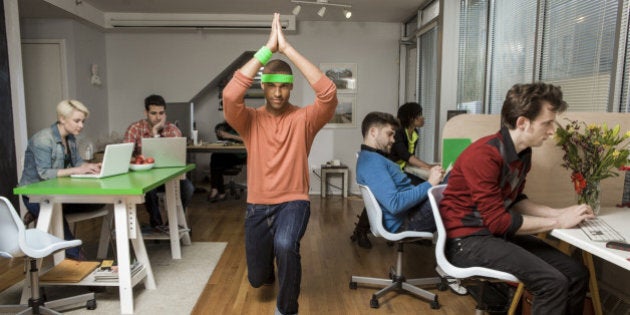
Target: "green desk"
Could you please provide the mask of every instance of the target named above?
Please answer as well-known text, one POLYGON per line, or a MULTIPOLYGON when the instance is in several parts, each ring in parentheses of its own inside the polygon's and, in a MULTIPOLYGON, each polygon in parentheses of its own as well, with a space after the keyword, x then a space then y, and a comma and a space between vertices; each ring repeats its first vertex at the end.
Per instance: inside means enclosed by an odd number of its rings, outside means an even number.
MULTIPOLYGON (((49 231, 63 239, 63 231, 61 203, 100 203, 113 204, 115 224, 117 261, 119 266, 119 281, 115 283, 94 282, 92 276, 72 285, 100 285, 119 286, 121 314, 133 314, 133 286, 143 279, 147 289, 155 289, 156 285, 136 215, 136 205, 144 202, 144 194, 165 183, 165 197, 169 223, 171 248, 173 259, 181 259, 180 237, 185 246, 190 244, 189 232, 179 232, 178 226, 187 227, 179 192, 179 179, 184 178, 186 173, 194 169, 194 163, 183 167, 163 168, 139 172, 132 172, 102 179, 93 179, 62 177, 15 188, 14 194, 28 196, 32 202, 40 202, 40 213, 37 223, 37 229, 49 231), (131 241, 136 257, 142 266, 142 271, 132 277, 130 270, 130 253, 129 240, 131 241)), ((30 292, 27 280, 21 300, 28 299, 30 292)), ((55 255, 55 265, 65 258, 63 251, 55 255)))

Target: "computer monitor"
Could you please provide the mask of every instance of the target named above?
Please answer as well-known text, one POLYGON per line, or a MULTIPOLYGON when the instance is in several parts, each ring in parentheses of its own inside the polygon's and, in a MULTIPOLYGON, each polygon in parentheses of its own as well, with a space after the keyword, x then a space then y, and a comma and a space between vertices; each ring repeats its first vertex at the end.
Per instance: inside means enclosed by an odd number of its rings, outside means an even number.
POLYGON ((184 137, 191 138, 191 131, 193 128, 193 108, 192 103, 186 102, 175 102, 171 103, 167 103, 166 110, 167 120, 170 122, 175 124, 181 131, 184 137))

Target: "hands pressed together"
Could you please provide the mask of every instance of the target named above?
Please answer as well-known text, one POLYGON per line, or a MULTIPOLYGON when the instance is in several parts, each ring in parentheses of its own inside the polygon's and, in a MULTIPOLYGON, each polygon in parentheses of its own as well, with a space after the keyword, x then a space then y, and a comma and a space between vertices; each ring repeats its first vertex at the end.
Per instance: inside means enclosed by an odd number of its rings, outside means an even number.
POLYGON ((288 49, 292 47, 287 41, 283 33, 282 28, 280 21, 280 13, 274 13, 271 30, 268 41, 266 44, 267 48, 268 48, 274 53, 278 52, 283 53, 288 49))

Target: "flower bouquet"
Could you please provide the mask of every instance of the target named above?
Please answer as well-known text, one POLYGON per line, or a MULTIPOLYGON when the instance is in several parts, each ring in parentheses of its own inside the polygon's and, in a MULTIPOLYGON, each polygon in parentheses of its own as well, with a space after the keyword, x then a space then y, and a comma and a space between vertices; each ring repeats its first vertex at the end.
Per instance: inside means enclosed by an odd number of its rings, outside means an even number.
POLYGON ((621 134, 619 124, 611 129, 605 123, 600 125, 585 123, 574 120, 569 122, 563 128, 560 124, 556 131, 557 145, 561 147, 564 151, 562 167, 572 171, 571 179, 578 198, 578 204, 589 204, 597 215, 599 211, 600 191, 599 183, 603 179, 619 175, 615 169, 623 166, 628 163, 630 143, 625 142, 630 136, 630 131, 621 134))

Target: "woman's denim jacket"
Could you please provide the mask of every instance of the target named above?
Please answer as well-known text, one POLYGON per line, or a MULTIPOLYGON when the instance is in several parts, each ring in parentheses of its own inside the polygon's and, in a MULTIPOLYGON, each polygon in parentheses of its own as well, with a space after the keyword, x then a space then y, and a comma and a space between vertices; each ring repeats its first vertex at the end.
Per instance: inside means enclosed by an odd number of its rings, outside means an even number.
MULTIPOLYGON (((21 186, 57 177, 57 173, 59 169, 64 169, 64 147, 56 122, 49 127, 38 132, 29 139, 24 159, 24 169, 19 184, 21 186)), ((84 163, 77 151, 77 146, 75 136, 70 134, 66 137, 71 156, 71 167, 78 166, 84 163)))

